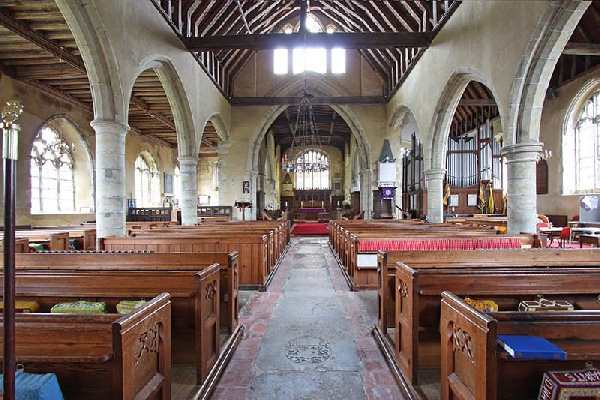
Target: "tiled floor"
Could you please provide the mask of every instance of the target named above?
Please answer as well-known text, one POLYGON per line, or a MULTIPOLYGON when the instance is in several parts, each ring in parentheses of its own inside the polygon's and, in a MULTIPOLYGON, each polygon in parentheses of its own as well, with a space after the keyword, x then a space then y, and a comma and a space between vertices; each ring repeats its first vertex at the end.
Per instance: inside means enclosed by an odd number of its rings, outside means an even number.
POLYGON ((255 294, 239 317, 246 331, 212 397, 216 400, 243 399, 401 399, 399 390, 370 332, 370 328, 376 319, 376 294, 372 292, 350 292, 329 249, 326 238, 306 237, 292 239, 291 246, 267 292, 255 294))

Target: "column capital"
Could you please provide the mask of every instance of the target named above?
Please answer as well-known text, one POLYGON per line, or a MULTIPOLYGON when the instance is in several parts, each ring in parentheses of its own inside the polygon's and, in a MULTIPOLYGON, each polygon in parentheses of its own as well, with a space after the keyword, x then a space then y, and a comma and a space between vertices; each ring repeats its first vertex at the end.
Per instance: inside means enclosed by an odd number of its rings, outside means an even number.
POLYGON ((528 142, 524 143, 520 143, 503 146, 501 150, 501 155, 506 158, 508 163, 515 162, 537 162, 537 158, 541 151, 543 147, 543 143, 539 142, 528 142))
POLYGON ((199 157, 191 155, 193 156, 178 156, 178 160, 180 164, 180 166, 183 165, 196 165, 198 162, 198 158, 199 157))
POLYGON ((429 170, 424 170, 423 173, 426 179, 430 180, 435 179, 443 180, 444 177, 446 173, 446 169, 427 169, 429 170))
POLYGON ((95 130, 97 135, 100 132, 105 133, 126 135, 130 129, 129 125, 117 121, 97 119, 92 120, 89 125, 95 130))

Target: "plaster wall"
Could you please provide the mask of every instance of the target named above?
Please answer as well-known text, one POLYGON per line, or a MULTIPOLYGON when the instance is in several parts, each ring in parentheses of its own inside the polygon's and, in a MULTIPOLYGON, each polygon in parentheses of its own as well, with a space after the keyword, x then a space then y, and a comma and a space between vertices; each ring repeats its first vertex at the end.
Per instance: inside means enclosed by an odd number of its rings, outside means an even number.
MULTIPOLYGON (((537 196, 538 212, 543 214, 560 215, 566 215, 570 218, 579 213, 579 195, 563 195, 563 171, 562 138, 565 121, 570 117, 569 113, 571 105, 584 86, 593 80, 598 80, 599 85, 594 86, 596 91, 600 86, 600 69, 596 69, 564 85, 558 89, 558 97, 551 99, 546 99, 543 110, 541 124, 541 135, 540 140, 544 143, 546 148, 552 151, 553 157, 547 160, 548 168, 548 194, 541 194, 537 196)), ((575 114, 579 115, 579 110, 575 109, 575 114)), ((593 94, 588 92, 587 96, 593 94)))
MULTIPOLYGON (((462 3, 433 41, 413 70, 388 104, 388 115, 392 116, 397 109, 406 107, 413 112, 423 140, 426 169, 431 167, 431 147, 434 118, 438 102, 450 78, 457 73, 474 73, 479 75, 492 92, 498 105, 502 121, 502 126, 506 126, 510 92, 518 67, 539 19, 549 5, 549 1, 467 1, 462 3)), ((439 153, 436 157, 445 157, 439 153)))
MULTIPOLYGON (((302 76, 302 74, 293 74, 290 62, 288 74, 277 75, 273 73, 273 50, 256 52, 240 71, 234 82, 234 96, 265 96, 278 87, 285 84, 292 77, 302 76)), ((334 74, 328 73, 323 75, 335 85, 344 88, 349 95, 360 96, 383 96, 383 83, 381 79, 363 58, 357 50, 346 50, 346 74, 334 74)))
MULTIPOLYGON (((19 138, 19 152, 17 166, 16 208, 16 225, 24 225, 43 226, 65 224, 77 224, 95 219, 94 210, 93 183, 93 158, 95 146, 94 131, 89 125, 92 115, 90 111, 59 100, 20 82, 16 81, 5 75, 0 74, 0 104, 4 104, 8 100, 15 99, 21 101, 24 106, 24 111, 18 121, 21 127, 19 138), (79 212, 68 214, 31 214, 31 197, 30 158, 31 146, 36 136, 47 120, 49 125, 59 130, 69 144, 75 144, 75 150, 73 154, 76 194, 75 210, 79 212), (61 115, 66 118, 52 118, 61 115)), ((0 176, 0 183, 3 187, 3 172, 0 176)), ((2 197, 0 201, 0 208, 4 206, 2 197)), ((0 170, 4 170, 2 162, 0 170)))
POLYGON ((218 186, 215 186, 213 182, 213 176, 217 167, 218 157, 200 157, 198 160, 197 174, 198 180, 198 195, 206 195, 210 196, 210 205, 219 205, 219 190, 218 186))

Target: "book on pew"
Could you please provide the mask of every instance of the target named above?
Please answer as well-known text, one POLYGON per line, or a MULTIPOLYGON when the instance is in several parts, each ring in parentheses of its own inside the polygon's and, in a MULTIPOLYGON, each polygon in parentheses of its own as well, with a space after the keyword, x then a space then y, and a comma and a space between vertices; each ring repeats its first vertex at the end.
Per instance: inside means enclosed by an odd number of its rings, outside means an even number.
POLYGON ((509 335, 497 335, 498 342, 510 356, 514 358, 533 359, 545 359, 566 360, 567 353, 543 337, 535 336, 509 335))

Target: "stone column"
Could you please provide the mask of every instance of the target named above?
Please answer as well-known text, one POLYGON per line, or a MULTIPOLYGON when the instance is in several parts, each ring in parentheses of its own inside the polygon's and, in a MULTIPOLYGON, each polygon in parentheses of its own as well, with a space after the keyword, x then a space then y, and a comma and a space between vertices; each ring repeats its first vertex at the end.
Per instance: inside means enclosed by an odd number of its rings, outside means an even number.
POLYGON ((96 222, 97 238, 103 238, 113 236, 121 237, 126 236, 126 185, 125 162, 125 140, 129 127, 119 122, 95 119, 90 124, 95 131, 96 141, 96 222))
POLYGON ((360 205, 361 211, 364 211, 364 219, 372 219, 372 169, 362 169, 359 173, 360 185, 360 194, 361 192, 360 201, 360 205))
POLYGON ((542 149, 543 144, 538 142, 522 143, 502 147, 502 154, 505 158, 507 165, 507 199, 508 233, 536 233, 537 227, 537 202, 536 179, 536 165, 538 155, 542 149))
POLYGON ((180 156, 178 157, 180 169, 181 193, 181 221, 182 225, 197 225, 197 207, 198 203, 197 184, 197 170, 198 158, 195 156, 180 156))
POLYGON ((443 223, 443 180, 446 173, 446 169, 430 169, 424 171, 427 191, 427 220, 431 223, 443 223))

